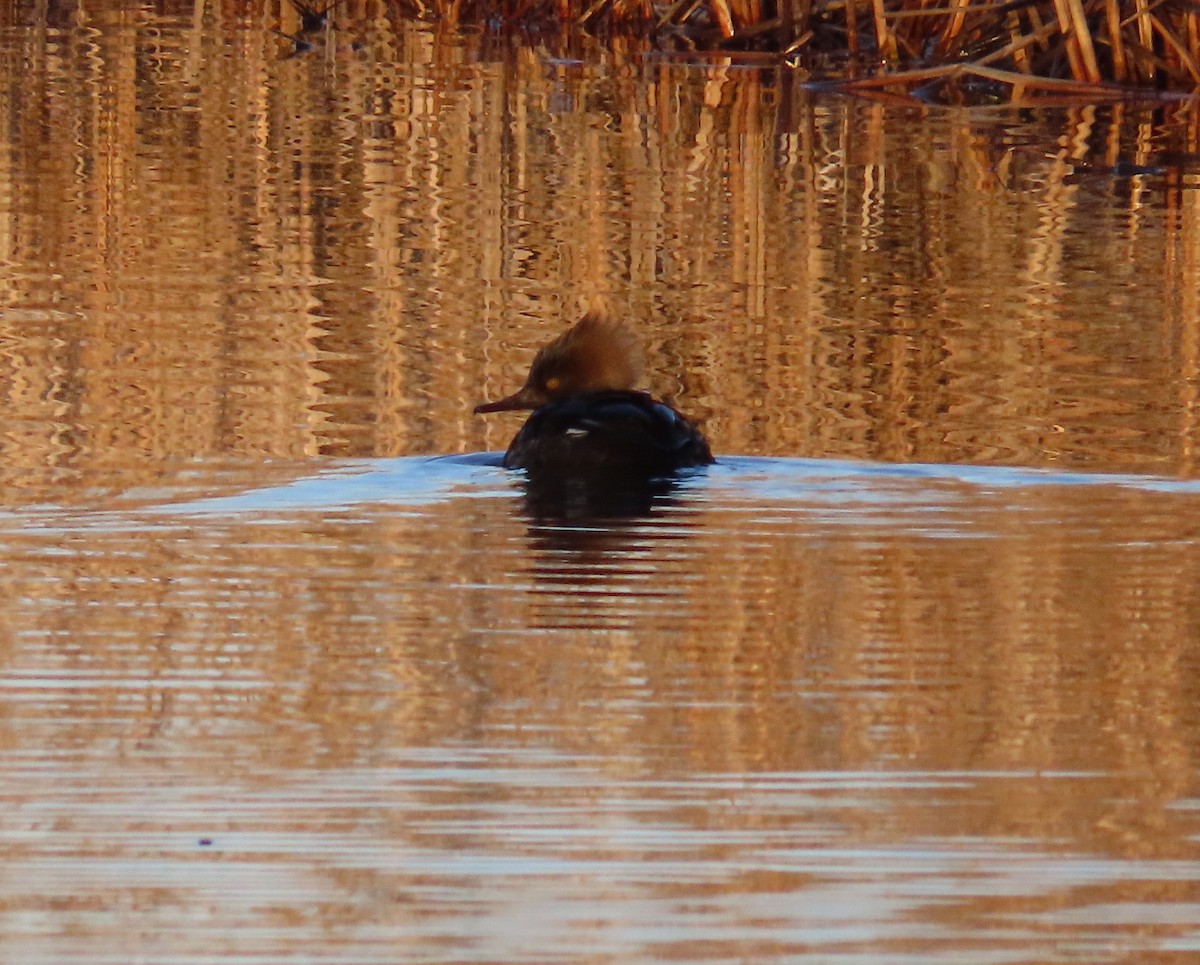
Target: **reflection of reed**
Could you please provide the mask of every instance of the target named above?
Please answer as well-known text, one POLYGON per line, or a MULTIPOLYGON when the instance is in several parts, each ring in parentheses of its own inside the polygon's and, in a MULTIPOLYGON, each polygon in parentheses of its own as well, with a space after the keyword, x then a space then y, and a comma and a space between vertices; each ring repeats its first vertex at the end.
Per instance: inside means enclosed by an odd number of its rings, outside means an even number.
MULTIPOLYGON (((452 499, 410 511, 386 506, 297 515, 288 523, 127 515, 126 524, 4 531, 7 591, 0 648, 9 679, 37 685, 9 713, 36 729, 2 728, 5 739, 39 740, 45 726, 63 754, 129 753, 218 782, 318 767, 368 767, 399 748, 513 740, 568 755, 612 754, 611 767, 638 775, 784 773, 866 769, 967 772, 1105 771, 1119 792, 1101 796, 1056 781, 1014 780, 1009 801, 961 833, 1046 836, 1089 848, 1148 855, 1173 846, 1173 830, 1147 823, 1148 805, 1189 796, 1196 765, 1200 622, 1194 563, 1195 526, 1181 525, 1194 497, 1078 486, 1003 495, 924 481, 907 496, 922 501, 906 519, 902 489, 849 513, 840 502, 684 500, 643 521, 612 521, 583 536, 564 523, 527 525, 507 499, 452 499)), ((886 814, 853 811, 865 834, 946 834, 939 811, 916 806, 886 814)))
POLYGON ((811 98, 785 81, 746 70, 670 68, 585 49, 586 67, 518 47, 484 59, 468 46, 348 5, 337 16, 376 31, 362 52, 331 39, 327 56, 280 62, 277 40, 216 16, 197 27, 143 12, 138 27, 101 22, 83 53, 27 31, 18 60, 33 65, 11 101, 9 198, 0 229, 7 274, 0 285, 0 365, 8 406, 0 477, 36 489, 77 473, 120 472, 133 484, 165 459, 217 453, 282 456, 437 452, 500 446, 511 428, 471 422, 469 404, 522 371, 533 348, 596 297, 644 327, 659 367, 654 388, 704 414, 717 452, 1149 467, 1191 472, 1195 205, 1187 159, 1198 128, 1183 108, 1167 116, 1124 104, 1009 123, 974 114, 915 120, 909 109, 811 98), (1121 165, 1150 173, 1117 179, 1121 165))

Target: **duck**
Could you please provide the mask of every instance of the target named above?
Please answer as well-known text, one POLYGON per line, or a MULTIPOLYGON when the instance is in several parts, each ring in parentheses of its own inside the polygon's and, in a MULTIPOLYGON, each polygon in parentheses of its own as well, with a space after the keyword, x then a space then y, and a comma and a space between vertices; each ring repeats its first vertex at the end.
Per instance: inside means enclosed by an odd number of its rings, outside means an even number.
POLYGON ((523 386, 509 396, 475 406, 474 414, 519 410, 533 410, 502 457, 505 469, 524 469, 530 478, 643 479, 672 475, 679 469, 709 465, 715 462, 708 443, 696 424, 667 403, 638 388, 642 376, 643 358, 637 339, 625 325, 597 313, 589 313, 537 352, 523 386))

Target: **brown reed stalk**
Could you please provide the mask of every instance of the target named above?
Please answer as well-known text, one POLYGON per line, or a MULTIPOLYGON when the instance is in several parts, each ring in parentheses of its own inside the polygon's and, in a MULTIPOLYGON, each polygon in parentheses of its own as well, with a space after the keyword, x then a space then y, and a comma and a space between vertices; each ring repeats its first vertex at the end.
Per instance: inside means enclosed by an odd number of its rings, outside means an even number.
POLYGON ((932 81, 953 81, 968 75, 1011 86, 1062 94, 1085 95, 1092 98, 1105 100, 1120 99, 1127 96, 1127 91, 1121 87, 1066 78, 1039 77, 968 63, 962 63, 907 71, 867 78, 848 80, 838 85, 840 89, 853 90, 902 86, 911 87, 932 81))
POLYGON ((872 0, 872 5, 877 43, 880 56, 886 61, 894 61, 898 59, 898 50, 896 38, 888 23, 882 0, 872 0))
POLYGON ((730 4, 732 22, 739 27, 751 26, 762 23, 764 19, 762 0, 727 0, 730 4))
POLYGON ((1073 39, 1079 48, 1080 56, 1084 69, 1084 75, 1083 79, 1091 83, 1099 83, 1102 77, 1096 56, 1087 16, 1083 6, 1083 0, 1066 0, 1072 23, 1073 39))
POLYGON ((845 8, 846 16, 847 48, 851 57, 857 57, 859 53, 859 43, 857 25, 858 17, 857 0, 846 0, 845 8))
MULTIPOLYGON (((1035 32, 1039 32, 1046 26, 1037 7, 1031 7, 1027 9, 1026 14, 1031 27, 1035 32)), ((1049 50, 1049 36, 1039 46, 1044 53, 1049 50)))
POLYGON ((593 0, 583 12, 579 16, 577 21, 580 25, 585 27, 595 21, 606 8, 610 5, 611 0, 593 0))
POLYGON ((1122 39, 1118 0, 1105 0, 1105 17, 1113 68, 1114 79, 1125 81, 1129 79, 1129 72, 1122 39))
POLYGON ((1200 13, 1193 10, 1185 14, 1186 21, 1187 49, 1192 50, 1200 50, 1200 13))
POLYGON ((1054 0, 1054 5, 1059 27, 1062 35, 1065 40, 1065 51, 1070 67, 1071 75, 1078 80, 1087 77, 1088 67, 1085 62, 1080 43, 1076 30, 1073 6, 1077 5, 1077 1, 1073 4, 1072 0, 1054 0))
MULTIPOLYGON (((1057 24, 1042 25, 1031 33, 1014 38, 1009 44, 980 57, 972 63, 978 66, 987 66, 998 61, 1003 61, 1011 57, 1016 64, 1028 64, 1028 58, 1020 56, 1031 46, 1043 43, 1050 35, 1058 30, 1057 24)), ((1027 69, 1021 73, 1029 73, 1027 69)))
POLYGON ((732 37, 735 29, 732 11, 727 0, 710 0, 712 13, 717 21, 722 37, 727 38, 732 37))
POLYGON ((1139 41, 1146 50, 1151 49, 1153 32, 1148 20, 1149 12, 1149 6, 1147 0, 1134 0, 1135 12, 1134 18, 1138 28, 1139 41))
POLYGON ((966 21, 965 10, 969 5, 969 0, 953 0, 953 6, 959 8, 950 17, 944 29, 937 45, 937 52, 943 56, 956 46, 955 42, 963 30, 966 21))
POLYGON ((1028 48, 1031 44, 1035 42, 1032 38, 1037 35, 1038 31, 1036 27, 1031 35, 1020 34, 1021 24, 1021 16, 1019 11, 1011 11, 1007 15, 1009 43, 1005 48, 1001 48, 1002 53, 995 59, 1003 59, 1010 56, 1018 70, 1024 73, 1030 73, 1032 69, 1032 63, 1028 48))

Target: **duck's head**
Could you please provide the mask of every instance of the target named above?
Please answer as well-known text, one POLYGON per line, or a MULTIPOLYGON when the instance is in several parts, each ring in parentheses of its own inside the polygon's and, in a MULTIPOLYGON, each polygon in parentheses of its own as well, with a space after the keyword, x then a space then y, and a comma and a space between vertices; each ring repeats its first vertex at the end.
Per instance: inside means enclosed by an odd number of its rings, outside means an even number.
POLYGON ((575 396, 602 391, 635 389, 642 375, 642 359, 640 349, 632 334, 619 323, 589 313, 571 328, 538 351, 524 385, 516 393, 497 401, 480 404, 474 410, 475 414, 507 410, 535 409, 543 405, 575 396))

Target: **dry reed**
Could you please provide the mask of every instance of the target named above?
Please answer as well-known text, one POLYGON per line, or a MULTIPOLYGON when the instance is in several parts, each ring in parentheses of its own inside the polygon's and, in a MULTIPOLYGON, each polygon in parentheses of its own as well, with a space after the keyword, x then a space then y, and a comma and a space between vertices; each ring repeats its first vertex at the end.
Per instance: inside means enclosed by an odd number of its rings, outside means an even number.
POLYGON ((462 18, 472 13, 493 23, 566 22, 594 30, 648 30, 660 44, 696 50, 772 51, 791 65, 826 65, 824 69, 860 77, 870 69, 874 82, 894 87, 935 79, 950 84, 967 76, 1025 92, 1041 89, 1039 80, 1057 79, 1098 88, 1102 85, 1155 90, 1190 91, 1200 86, 1200 4, 1178 0, 1005 0, 1001 2, 970 2, 966 0, 433 0, 432 15, 462 18))

